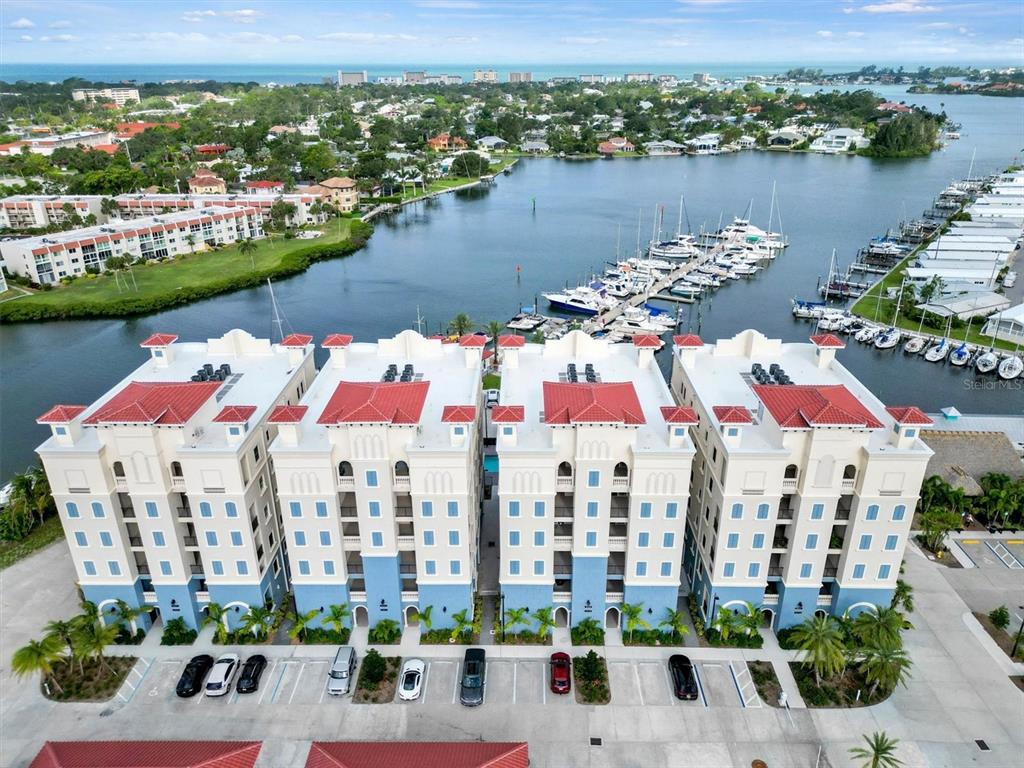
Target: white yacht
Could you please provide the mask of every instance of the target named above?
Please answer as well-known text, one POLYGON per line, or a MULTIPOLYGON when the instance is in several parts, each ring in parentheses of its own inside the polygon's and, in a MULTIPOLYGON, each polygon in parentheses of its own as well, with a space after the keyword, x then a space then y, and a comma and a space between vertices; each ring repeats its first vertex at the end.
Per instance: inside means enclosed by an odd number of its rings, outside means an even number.
POLYGON ((948 356, 950 346, 947 339, 943 338, 936 344, 929 348, 925 354, 925 359, 931 362, 939 362, 944 360, 948 356))
POLYGON ((879 349, 890 349, 895 347, 899 342, 902 334, 894 327, 888 329, 875 338, 874 343, 875 347, 879 349))
POLYGON ((968 362, 972 353, 966 343, 962 343, 953 350, 952 351, 949 356, 949 362, 955 366, 965 366, 968 362))
POLYGON ((926 341, 925 337, 919 336, 912 336, 906 343, 903 348, 903 352, 910 354, 918 354, 925 348, 926 341))

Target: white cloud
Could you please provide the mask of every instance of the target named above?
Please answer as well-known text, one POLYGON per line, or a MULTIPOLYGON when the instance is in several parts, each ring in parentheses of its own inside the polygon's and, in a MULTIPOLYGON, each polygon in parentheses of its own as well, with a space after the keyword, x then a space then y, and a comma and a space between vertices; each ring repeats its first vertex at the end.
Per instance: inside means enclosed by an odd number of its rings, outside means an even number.
POLYGON ((286 34, 281 37, 281 41, 290 43, 295 42, 301 42, 305 39, 301 35, 295 34, 286 34))
POLYGON ((56 35, 50 35, 42 36, 38 38, 40 42, 46 42, 63 43, 76 41, 81 39, 71 34, 58 34, 56 35))
POLYGON ((18 39, 22 42, 32 42, 34 38, 30 35, 21 35, 18 39))
POLYGON ((414 4, 422 8, 445 9, 455 9, 460 10, 477 9, 482 7, 481 3, 474 0, 420 0, 414 4))
POLYGON ((587 36, 568 36, 560 39, 560 42, 567 45, 598 45, 606 42, 609 40, 603 37, 587 36))
POLYGON ((172 31, 158 32, 130 33, 123 36, 125 40, 141 42, 166 43, 209 43, 212 39, 205 34, 198 32, 187 32, 183 33, 172 31))
POLYGON ((416 36, 405 34, 382 34, 366 32, 334 32, 318 35, 316 39, 330 41, 341 41, 357 43, 375 44, 399 41, 412 41, 417 39, 416 36))
POLYGON ((678 35, 661 39, 656 42, 659 47, 678 48, 688 47, 691 44, 689 40, 678 35))
POLYGON ((214 10, 197 10, 195 11, 188 11, 183 14, 182 19, 187 22, 195 23, 199 23, 205 18, 213 17, 217 15, 214 10))
POLYGON ((925 13, 936 12, 940 10, 937 6, 923 5, 916 0, 910 0, 900 1, 896 1, 865 5, 860 9, 862 12, 876 14, 901 13, 925 13))
POLYGON ((956 25, 950 22, 933 22, 922 25, 922 29, 933 29, 937 30, 950 29, 954 28, 956 25))
POLYGON ((846 37, 851 38, 860 38, 865 37, 866 33, 859 31, 849 31, 845 33, 846 37))
POLYGON ((815 33, 820 37, 825 38, 830 38, 834 37, 834 33, 829 30, 819 30, 815 33))
POLYGON ((274 35, 264 33, 248 32, 239 32, 221 35, 221 38, 233 42, 247 44, 271 45, 281 42, 280 38, 274 35))
POLYGON ((222 11, 221 15, 230 19, 235 22, 249 24, 253 23, 258 19, 266 15, 263 11, 252 9, 238 9, 240 10, 222 11))
POLYGON ((475 36, 450 36, 445 38, 447 42, 458 44, 470 44, 479 42, 479 38, 475 36))
POLYGON ((72 27, 72 23, 67 20, 58 20, 50 23, 48 27, 52 29, 63 29, 72 27))
POLYGON ((12 22, 8 27, 15 29, 26 29, 35 27, 35 23, 29 19, 24 17, 21 17, 12 22))

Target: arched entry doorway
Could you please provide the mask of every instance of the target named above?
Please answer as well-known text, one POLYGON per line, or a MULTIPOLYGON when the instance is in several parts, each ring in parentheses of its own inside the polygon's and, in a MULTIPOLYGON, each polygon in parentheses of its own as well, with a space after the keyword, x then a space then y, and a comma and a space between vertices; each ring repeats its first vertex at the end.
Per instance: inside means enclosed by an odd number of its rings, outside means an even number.
POLYGON ((762 622, 762 626, 769 628, 773 627, 774 621, 774 610, 766 608, 761 611, 762 622))
POLYGON ((828 615, 826 611, 822 609, 818 609, 814 611, 814 616, 824 618, 828 615))
POLYGON ((566 628, 569 624, 569 609, 563 605, 555 609, 554 617, 555 621, 555 626, 559 628, 566 628))
POLYGON ((614 629, 619 627, 620 619, 620 612, 618 608, 613 606, 607 609, 605 617, 605 629, 614 629))
POLYGON ((367 608, 363 605, 357 605, 353 610, 353 618, 356 627, 367 627, 369 623, 367 608))
POLYGON ((408 605, 404 611, 404 618, 406 627, 415 626, 419 626, 420 622, 418 608, 413 605, 408 605))

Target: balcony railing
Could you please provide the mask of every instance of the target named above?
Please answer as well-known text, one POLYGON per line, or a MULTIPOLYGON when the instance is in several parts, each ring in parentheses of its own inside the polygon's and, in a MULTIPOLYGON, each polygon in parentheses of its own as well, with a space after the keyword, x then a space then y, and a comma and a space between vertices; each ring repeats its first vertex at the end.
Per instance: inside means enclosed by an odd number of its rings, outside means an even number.
POLYGON ((399 572, 402 574, 417 574, 417 567, 416 563, 399 563, 399 572))
POLYGON ((126 491, 128 490, 128 485, 126 477, 117 477, 116 475, 114 479, 117 490, 126 491))
POLYGON ((136 515, 133 507, 126 507, 121 509, 121 513, 123 518, 134 519, 136 515))
POLYGON ((789 542, 788 538, 784 537, 775 537, 773 540, 773 548, 786 548, 789 542))
POLYGON ((626 548, 627 540, 627 536, 612 536, 610 535, 608 539, 609 547, 610 550, 619 551, 624 551, 626 548))
POLYGON ((556 549, 561 549, 572 548, 573 537, 571 536, 554 536, 554 545, 556 549))
POLYGON ((354 476, 337 476, 337 487, 340 489, 348 489, 350 490, 355 488, 355 480, 354 476))
POLYGON ((364 591, 351 591, 349 594, 351 601, 356 603, 361 602, 365 603, 367 598, 367 593, 364 591))
POLYGON ((794 516, 794 512, 792 508, 780 508, 777 516, 779 520, 784 520, 788 521, 792 520, 794 516))
POLYGON ((345 548, 350 550, 359 549, 361 541, 360 536, 343 536, 343 543, 345 548))
POLYGON ((610 519, 628 519, 629 515, 629 510, 627 506, 613 506, 610 511, 610 519))
POLYGON ((171 485, 172 490, 181 491, 185 490, 185 481, 184 477, 176 476, 172 476, 170 485, 171 485))
POLYGON ((782 566, 772 566, 768 568, 768 577, 782 577, 784 569, 782 566))
POLYGON ((158 602, 157 593, 154 591, 146 591, 142 593, 143 595, 143 602, 147 604, 155 604, 158 602))
POLYGON ((210 595, 208 591, 198 591, 195 593, 196 597, 196 601, 199 603, 210 603, 210 595))
POLYGON ((196 575, 202 575, 204 572, 204 567, 200 564, 190 564, 189 568, 191 574, 196 575))
POLYGON ((340 509, 340 517, 345 518, 356 518, 358 515, 358 510, 356 506, 342 506, 340 509))
POLYGON ((129 536, 129 543, 130 547, 137 548, 141 548, 143 545, 141 537, 135 536, 129 536))
POLYGON ((408 491, 411 487, 411 478, 408 476, 395 476, 393 482, 393 489, 399 491, 408 491))
POLYGON ((560 506, 556 505, 555 510, 555 518, 574 518, 574 512, 573 507, 569 506, 560 506))
POLYGON ((764 594, 761 601, 762 605, 770 606, 773 605, 778 605, 779 601, 779 594, 764 594))
POLYGON ((851 509, 837 509, 835 515, 836 520, 848 521, 850 517, 851 509))
POLYGON ((571 602, 572 596, 572 592, 559 591, 561 592, 553 592, 553 602, 558 603, 566 603, 571 602))
POLYGON ((137 572, 141 575, 150 575, 150 569, 148 565, 142 564, 136 564, 136 568, 137 572))
POLYGON ((630 479, 627 475, 627 477, 613 477, 612 482, 612 488, 624 489, 628 489, 630 484, 630 479))
POLYGON ((560 476, 556 478, 556 489, 562 491, 569 490, 571 491, 574 487, 574 476, 560 476))
POLYGON ((833 595, 819 595, 816 600, 816 605, 820 607, 824 607, 831 606, 833 599, 833 595))
POLYGON ((397 546, 405 548, 414 548, 415 544, 415 539, 414 535, 398 535, 397 538, 397 546))
POLYGON ((418 591, 414 590, 407 591, 403 590, 401 593, 401 600, 407 602, 415 602, 419 600, 418 591))
POLYGON ((183 538, 183 543, 185 547, 198 547, 197 537, 187 536, 183 538))
POLYGON ((413 510, 411 506, 402 506, 395 508, 395 514, 396 518, 413 518, 413 510))
POLYGON ((553 570, 554 574, 559 575, 571 575, 573 570, 571 563, 555 563, 553 566, 553 570))
POLYGON ((852 492, 855 490, 856 480, 855 478, 851 479, 843 479, 841 483, 841 490, 845 492, 852 492))
POLYGON ((828 567, 826 566, 823 571, 823 576, 826 578, 833 578, 837 577, 838 571, 838 567, 828 567))
POLYGON ((625 569, 625 565, 612 564, 607 565, 607 573, 610 575, 624 575, 625 569))
POLYGON ((357 565, 346 566, 346 570, 348 575, 352 577, 357 577, 362 578, 364 575, 364 569, 361 564, 357 565))
POLYGON ((795 493, 797 490, 797 486, 798 480, 795 478, 784 478, 782 482, 782 493, 795 493))
POLYGON ((177 517, 180 519, 192 519, 192 514, 190 509, 185 507, 177 507, 176 510, 177 517))
POLYGON ((608 591, 606 594, 606 602, 614 603, 623 601, 624 596, 624 592, 615 591, 617 592, 608 591))

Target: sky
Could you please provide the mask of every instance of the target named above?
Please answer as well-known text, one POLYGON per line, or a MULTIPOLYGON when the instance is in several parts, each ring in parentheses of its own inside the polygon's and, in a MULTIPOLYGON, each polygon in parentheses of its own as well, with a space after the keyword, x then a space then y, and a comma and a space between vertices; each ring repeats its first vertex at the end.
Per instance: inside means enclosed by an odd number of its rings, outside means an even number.
POLYGON ((1024 65, 1024 4, 1018 0, 388 0, 196 2, 144 0, 0 0, 0 80, 4 63, 312 63, 366 66, 389 64, 449 64, 474 65, 585 63, 736 63, 781 62, 803 64, 940 64, 944 63, 1024 65))

